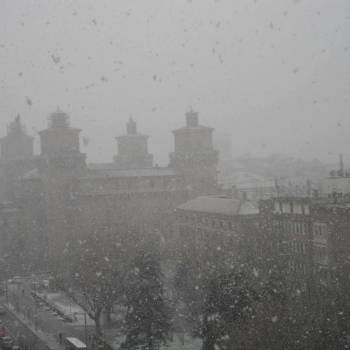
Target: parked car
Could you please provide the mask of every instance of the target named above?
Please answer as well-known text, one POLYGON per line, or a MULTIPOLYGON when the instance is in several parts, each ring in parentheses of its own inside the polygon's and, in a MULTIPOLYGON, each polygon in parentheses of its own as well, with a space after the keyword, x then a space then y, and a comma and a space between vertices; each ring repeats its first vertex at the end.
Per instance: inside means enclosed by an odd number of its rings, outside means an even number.
POLYGON ((3 336, 5 337, 0 337, 0 342, 1 348, 5 350, 5 349, 7 350, 8 349, 12 349, 12 347, 14 344, 14 343, 13 339, 9 336, 3 336))
POLYGON ((0 338, 5 337, 7 335, 5 327, 1 324, 0 327, 0 338))

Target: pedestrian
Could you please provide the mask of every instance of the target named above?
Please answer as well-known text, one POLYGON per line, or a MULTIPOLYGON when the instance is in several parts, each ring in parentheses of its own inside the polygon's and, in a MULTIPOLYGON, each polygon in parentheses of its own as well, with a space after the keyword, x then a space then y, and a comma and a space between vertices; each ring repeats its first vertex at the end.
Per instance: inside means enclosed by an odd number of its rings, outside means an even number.
POLYGON ((63 337, 62 333, 60 333, 58 334, 59 338, 59 343, 62 344, 63 342, 63 337))

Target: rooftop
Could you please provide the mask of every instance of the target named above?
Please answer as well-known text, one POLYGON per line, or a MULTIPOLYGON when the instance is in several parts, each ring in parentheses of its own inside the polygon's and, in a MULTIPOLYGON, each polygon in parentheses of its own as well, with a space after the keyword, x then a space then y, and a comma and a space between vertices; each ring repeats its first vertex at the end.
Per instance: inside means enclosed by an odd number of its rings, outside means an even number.
POLYGON ((21 179, 24 180, 31 180, 40 179, 40 176, 39 171, 36 167, 35 169, 33 169, 24 174, 21 179))
POLYGON ((20 115, 17 115, 15 119, 7 126, 7 136, 3 137, 0 138, 0 142, 2 142, 8 138, 10 136, 20 137, 24 137, 29 139, 33 139, 31 136, 27 135, 25 127, 21 121, 21 119, 20 115))
POLYGON ((213 128, 200 125, 199 126, 199 121, 198 112, 196 112, 191 109, 190 111, 185 114, 186 116, 186 126, 175 130, 173 131, 174 133, 181 132, 187 132, 197 130, 213 130, 213 128))
POLYGON ((70 116, 66 113, 58 108, 57 109, 57 110, 49 115, 48 118, 48 128, 39 132, 39 134, 44 133, 48 133, 55 132, 58 130, 62 131, 60 130, 80 131, 80 129, 71 127, 70 124, 70 116))
POLYGON ((211 131, 209 130, 214 130, 214 128, 200 125, 196 125, 198 126, 187 126, 179 128, 180 129, 173 130, 173 133, 184 132, 188 132, 196 130, 206 130, 211 131))
POLYGON ((257 203, 250 201, 239 200, 226 197, 218 196, 201 196, 189 201, 181 205, 176 209, 206 213, 218 214, 234 216, 237 215, 254 215, 259 214, 259 211, 257 203))
MULTIPOLYGON (((110 178, 143 177, 166 176, 174 176, 182 174, 174 169, 166 167, 158 167, 139 169, 119 169, 115 168, 115 164, 111 163, 102 163, 100 164, 90 164, 89 163, 87 173, 80 178, 87 179, 110 178)), ((25 173, 21 180, 35 180, 40 179, 40 174, 37 168, 25 173)))
POLYGON ((88 171, 85 178, 105 178, 128 177, 142 177, 165 176, 173 176, 181 174, 174 169, 166 167, 158 167, 139 169, 119 169, 114 167, 116 166, 112 163, 113 164, 88 164, 88 171))
POLYGON ((49 122, 49 126, 54 128, 59 127, 69 127, 70 119, 70 118, 66 113, 62 111, 58 108, 57 111, 54 112, 50 114, 48 118, 49 122))

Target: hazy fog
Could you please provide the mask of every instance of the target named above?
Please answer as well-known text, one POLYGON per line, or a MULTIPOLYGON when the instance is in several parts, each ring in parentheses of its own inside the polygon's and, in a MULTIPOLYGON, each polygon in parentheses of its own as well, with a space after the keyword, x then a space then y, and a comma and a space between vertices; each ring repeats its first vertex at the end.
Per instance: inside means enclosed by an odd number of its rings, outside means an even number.
POLYGON ((138 122, 141 131, 151 135, 150 146, 156 161, 165 164, 172 145, 171 130, 183 125, 185 111, 191 106, 200 112, 201 122, 232 134, 234 155, 246 152, 261 154, 281 152, 308 158, 315 157, 328 160, 341 151, 349 154, 350 106, 350 0, 137 0, 65 0, 0 0, 0 134, 4 134, 6 125, 17 113, 21 114, 31 133, 46 127, 46 115, 59 106, 71 115, 74 126, 79 126, 90 140, 88 148, 83 148, 91 160, 109 161, 116 150, 114 137, 124 132, 124 123, 131 114, 138 122))

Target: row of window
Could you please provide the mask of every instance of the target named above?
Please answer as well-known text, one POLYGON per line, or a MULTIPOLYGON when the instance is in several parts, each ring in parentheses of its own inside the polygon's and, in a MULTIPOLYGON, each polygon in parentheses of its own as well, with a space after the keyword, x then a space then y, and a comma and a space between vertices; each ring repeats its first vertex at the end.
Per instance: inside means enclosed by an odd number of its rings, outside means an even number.
POLYGON ((99 181, 88 181, 82 186, 98 190, 99 191, 104 191, 112 189, 117 190, 135 189, 164 188, 179 188, 182 184, 181 179, 167 176, 163 177, 137 178, 113 179, 113 181, 105 182, 98 184, 99 181))
POLYGON ((289 270, 293 272, 301 273, 305 275, 306 275, 307 271, 305 263, 301 261, 290 260, 288 263, 289 267, 289 270))
MULTIPOLYGON (((281 231, 281 229, 284 233, 291 234, 299 234, 306 235, 308 232, 308 223, 303 222, 283 221, 275 221, 274 226, 276 230, 281 231)), ((317 237, 321 237, 326 238, 328 232, 327 225, 326 223, 313 223, 312 228, 313 236, 317 238, 317 237)))
POLYGON ((328 251, 326 246, 323 246, 315 245, 313 249, 314 251, 314 258, 315 262, 321 265, 328 265, 328 251))
POLYGON ((274 211, 275 213, 284 214, 293 214, 310 215, 310 211, 309 204, 305 203, 289 201, 287 202, 275 201, 274 204, 274 211))
POLYGON ((290 250, 291 251, 295 253, 301 254, 304 255, 306 254, 306 242, 300 241, 299 241, 293 240, 295 241, 288 242, 288 246, 290 250))
POLYGON ((279 230, 283 230, 283 232, 291 234, 299 234, 306 235, 308 232, 308 224, 304 222, 281 221, 275 221, 274 224, 275 224, 275 228, 279 230))
POLYGON ((313 226, 313 232, 314 236, 325 237, 326 237, 328 231, 327 228, 327 224, 325 223, 314 223, 313 226))

